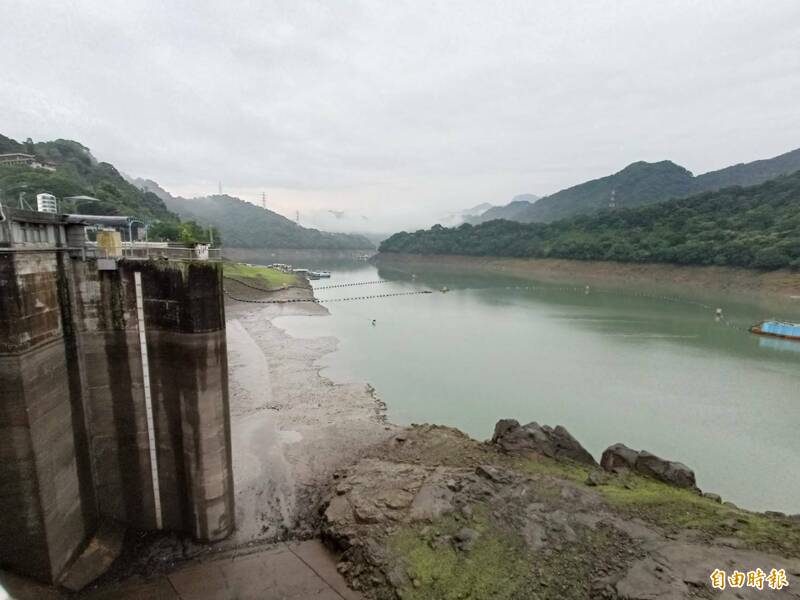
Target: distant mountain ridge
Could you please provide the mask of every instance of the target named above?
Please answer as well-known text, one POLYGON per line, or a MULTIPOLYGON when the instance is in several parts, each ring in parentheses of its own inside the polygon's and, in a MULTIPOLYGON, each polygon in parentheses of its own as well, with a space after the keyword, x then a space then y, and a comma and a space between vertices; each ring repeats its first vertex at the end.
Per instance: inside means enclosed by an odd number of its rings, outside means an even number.
POLYGON ((800 170, 790 175, 780 176, 751 187, 735 186, 645 206, 600 211, 596 214, 575 216, 550 223, 523 223, 507 220, 494 220, 476 225, 465 224, 450 229, 437 225, 428 230, 398 233, 383 241, 379 249, 381 253, 556 258, 579 260, 729 266, 770 270, 783 268, 800 269, 800 170))
POLYGON ((462 211, 461 214, 465 216, 474 216, 479 215, 490 209, 495 206, 487 202, 484 202, 477 205, 462 211))
POLYGON ((696 176, 686 169, 668 160, 652 163, 641 161, 632 163, 617 173, 570 187, 545 197, 530 205, 513 202, 508 205, 492 209, 470 222, 479 223, 495 219, 504 219, 525 222, 549 222, 582 214, 589 214, 611 206, 628 208, 649 205, 706 191, 712 191, 732 186, 752 186, 800 170, 800 148, 775 157, 736 165, 696 176))
POLYGON ((235 197, 224 195, 218 195, 189 199, 173 196, 152 180, 137 178, 135 184, 157 196, 173 211, 185 219, 190 219, 206 225, 213 225, 219 229, 226 246, 246 248, 327 249, 347 250, 352 249, 374 249, 374 244, 367 238, 360 235, 324 232, 314 229, 303 227, 283 216, 235 197))
POLYGON ((475 224, 499 218, 503 218, 511 220, 517 220, 518 215, 523 215, 531 206, 541 198, 533 194, 520 194, 513 197, 511 201, 508 205, 500 206, 492 206, 479 214, 464 219, 467 223, 475 224))
POLYGON ((174 197, 152 180, 126 176, 109 163, 98 161, 84 145, 72 140, 59 139, 45 142, 19 142, 0 134, 0 153, 23 153, 35 156, 38 161, 55 169, 32 168, 26 165, 0 165, 0 200, 15 207, 21 200, 29 206, 34 205, 36 193, 49 192, 64 200, 61 208, 66 212, 101 215, 129 215, 145 220, 150 227, 149 231, 156 239, 185 240, 181 228, 191 230, 192 236, 207 235, 190 221, 202 224, 206 230, 210 225, 221 231, 224 245, 254 248, 264 247, 306 249, 374 249, 375 245, 364 236, 324 232, 302 227, 285 217, 230 196, 223 196, 192 200, 174 197))
POLYGON ((748 163, 742 163, 697 176, 696 179, 704 189, 703 191, 733 186, 751 186, 784 175, 800 170, 800 148, 791 151, 772 158, 759 160, 748 163))

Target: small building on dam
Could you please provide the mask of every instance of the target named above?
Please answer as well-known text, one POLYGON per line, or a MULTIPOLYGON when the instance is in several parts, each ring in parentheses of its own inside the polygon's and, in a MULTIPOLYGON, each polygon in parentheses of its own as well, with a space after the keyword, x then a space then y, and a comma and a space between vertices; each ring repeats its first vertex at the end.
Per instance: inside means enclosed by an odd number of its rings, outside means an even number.
POLYGON ((85 222, 65 215, 5 208, 0 209, 0 514, 0 566, 49 583, 61 583, 99 528, 110 521, 138 529, 184 531, 201 541, 221 540, 234 529, 234 517, 226 342, 221 263, 213 261, 136 252, 109 253, 85 241, 85 222))

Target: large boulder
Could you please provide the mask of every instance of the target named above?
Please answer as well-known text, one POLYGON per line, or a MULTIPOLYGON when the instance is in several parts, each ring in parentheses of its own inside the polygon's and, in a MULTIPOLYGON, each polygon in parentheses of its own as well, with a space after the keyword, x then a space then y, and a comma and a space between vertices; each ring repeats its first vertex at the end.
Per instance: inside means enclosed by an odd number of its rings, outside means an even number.
POLYGON ((661 481, 680 488, 696 489, 696 481, 694 472, 683 463, 666 460, 646 451, 637 451, 627 447, 623 444, 617 443, 606 449, 601 458, 601 466, 605 471, 617 472, 623 470, 629 470, 661 481))
POLYGON ((636 461, 635 470, 640 473, 654 478, 677 487, 695 489, 696 487, 696 481, 694 472, 688 467, 682 463, 663 459, 650 453, 645 451, 641 451, 636 461))
POLYGON ((554 459, 562 460, 566 459, 594 466, 598 465, 590 453, 562 426, 550 427, 546 425, 542 426, 535 422, 522 426, 515 419, 502 419, 496 424, 492 442, 498 445, 503 451, 511 453, 533 451, 554 459))
POLYGON ((604 470, 613 472, 622 469, 634 470, 636 461, 639 455, 639 452, 628 447, 621 443, 617 443, 609 447, 603 452, 600 463, 601 466, 604 470))

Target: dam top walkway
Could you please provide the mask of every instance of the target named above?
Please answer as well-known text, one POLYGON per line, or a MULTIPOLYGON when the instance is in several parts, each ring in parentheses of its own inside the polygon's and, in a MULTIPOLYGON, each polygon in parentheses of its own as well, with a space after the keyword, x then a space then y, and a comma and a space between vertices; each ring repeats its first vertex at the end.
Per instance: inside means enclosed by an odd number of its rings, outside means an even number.
MULTIPOLYGON (((318 539, 309 541, 280 543, 253 551, 247 554, 230 552, 216 558, 190 564, 170 573, 146 580, 128 582, 79 595, 84 600, 221 600, 363 600, 363 595, 350 589, 336 569, 336 560, 318 539)), ((60 597, 57 591, 13 578, 7 578, 4 573, 0 580, 15 600, 56 600, 60 597)))

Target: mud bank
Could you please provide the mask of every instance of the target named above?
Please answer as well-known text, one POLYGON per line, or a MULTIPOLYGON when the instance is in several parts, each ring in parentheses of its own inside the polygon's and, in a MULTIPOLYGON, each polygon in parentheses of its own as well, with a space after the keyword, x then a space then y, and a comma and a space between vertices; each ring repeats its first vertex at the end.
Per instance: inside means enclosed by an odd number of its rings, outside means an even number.
POLYGON ((671 289, 680 288, 690 288, 692 292, 712 291, 717 292, 738 292, 754 300, 760 298, 789 303, 800 307, 800 273, 783 270, 767 272, 726 267, 682 266, 663 264, 640 264, 597 261, 580 261, 560 259, 524 259, 489 257, 401 255, 397 254, 379 254, 372 260, 380 266, 425 265, 444 267, 478 269, 497 271, 554 282, 571 282, 578 280, 599 285, 627 285, 633 283, 644 283, 671 289))
MULTIPOLYGON (((254 304, 230 301, 226 307, 228 340, 236 522, 235 540, 236 544, 284 539, 300 539, 312 536, 318 531, 320 503, 326 486, 334 472, 357 459, 368 448, 387 439, 395 429, 385 422, 381 404, 368 384, 335 384, 320 375, 319 358, 336 349, 337 341, 333 338, 295 339, 272 323, 276 317, 294 315, 327 315, 327 309, 314 303, 254 304)), ((292 289, 270 295, 269 299, 299 299, 312 297, 311 289, 292 289)))

